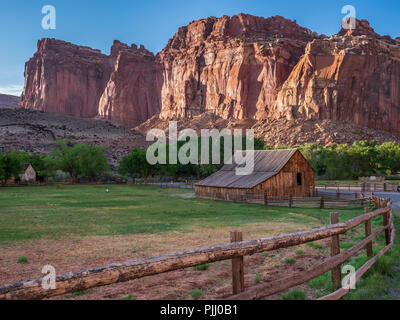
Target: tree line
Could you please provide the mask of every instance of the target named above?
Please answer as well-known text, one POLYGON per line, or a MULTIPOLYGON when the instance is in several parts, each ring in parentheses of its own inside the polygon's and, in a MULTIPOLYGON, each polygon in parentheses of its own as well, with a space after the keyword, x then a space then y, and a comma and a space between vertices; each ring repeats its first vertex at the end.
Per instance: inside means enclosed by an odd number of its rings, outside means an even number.
POLYGON ((307 144, 299 148, 304 156, 310 163, 314 169, 317 176, 327 179, 357 179, 361 177, 371 176, 375 175, 380 176, 385 176, 388 178, 399 179, 400 167, 400 143, 392 142, 387 142, 379 144, 375 141, 358 141, 350 145, 346 144, 324 147, 314 144, 307 144))
MULTIPOLYGON (((325 147, 315 144, 308 144, 298 147, 314 169, 318 177, 326 179, 356 179, 364 176, 379 175, 396 178, 400 171, 400 143, 390 142, 379 144, 375 141, 358 141, 350 145, 345 144, 325 147)), ((18 178, 26 164, 31 164, 35 170, 39 181, 55 176, 57 171, 67 172, 73 184, 82 179, 88 181, 97 181, 106 175, 110 174, 110 167, 107 161, 105 148, 86 144, 73 144, 69 141, 57 141, 56 146, 47 156, 43 156, 22 151, 16 151, 0 153, 0 180, 3 184, 13 178, 18 178)), ((121 160, 118 171, 123 176, 129 178, 140 178, 161 177, 171 179, 183 178, 188 179, 201 179, 210 175, 221 169, 225 157, 224 150, 224 141, 227 137, 222 137, 219 146, 221 164, 186 164, 179 161, 175 164, 161 164, 151 165, 147 160, 147 150, 137 147, 121 160)), ((254 143, 254 150, 269 150, 274 149, 266 146, 263 140, 255 138, 254 143)), ((181 141, 174 146, 179 152, 186 143, 181 141)), ((209 144, 210 160, 212 157, 212 142, 210 137, 209 144)), ((166 145, 167 163, 170 149, 173 145, 166 145)), ((241 145, 244 149, 247 144, 244 137, 241 145)), ((276 149, 291 148, 293 146, 281 146, 276 149)), ((232 143, 232 150, 228 153, 233 154, 235 147, 232 143)), ((199 147, 204 142, 199 138, 199 147)))
MULTIPOLYGON (((314 169, 317 177, 330 180, 351 179, 375 175, 396 179, 400 179, 400 143, 392 142, 387 142, 379 144, 375 141, 356 141, 352 145, 344 144, 324 147, 313 143, 306 144, 302 146, 281 146, 274 148, 266 146, 263 140, 256 138, 254 142, 254 150, 268 150, 279 149, 298 148, 314 169)), ((120 173, 134 177, 147 177, 156 175, 161 176, 184 177, 190 177, 200 179, 208 176, 221 169, 223 165, 184 165, 178 162, 176 165, 159 165, 151 166, 145 161, 146 157, 146 150, 135 148, 130 155, 123 158, 120 165, 120 173)), ((223 149, 223 138, 220 147, 221 154, 220 158, 224 160, 223 149)), ((243 148, 246 144, 243 140, 243 148)), ((181 145, 182 144, 178 144, 178 150, 181 145)))
POLYGON ((25 151, 14 151, 7 153, 6 152, 0 153, 0 181, 4 184, 12 178, 18 179, 26 164, 31 164, 36 172, 37 180, 42 181, 55 176, 58 170, 69 174, 71 181, 74 183, 78 182, 79 178, 91 181, 96 181, 99 177, 108 172, 110 168, 107 161, 105 148, 97 146, 93 146, 86 144, 77 144, 73 145, 70 141, 57 141, 56 146, 47 156, 43 156, 35 154, 31 154, 25 151))

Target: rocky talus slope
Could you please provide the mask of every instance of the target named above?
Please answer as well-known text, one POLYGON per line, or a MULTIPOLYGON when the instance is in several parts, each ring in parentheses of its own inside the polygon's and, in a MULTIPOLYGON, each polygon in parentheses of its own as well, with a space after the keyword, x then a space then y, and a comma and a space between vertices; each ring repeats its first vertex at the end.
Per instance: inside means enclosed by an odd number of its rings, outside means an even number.
POLYGON ((103 120, 81 119, 48 113, 40 111, 19 109, 0 109, 0 151, 22 150, 43 155, 48 154, 51 149, 55 147, 55 143, 57 139, 63 139, 70 140, 74 143, 87 143, 93 145, 104 146, 107 150, 107 157, 113 169, 117 168, 122 157, 129 153, 134 146, 147 146, 144 136, 138 133, 124 127, 115 125, 103 120))

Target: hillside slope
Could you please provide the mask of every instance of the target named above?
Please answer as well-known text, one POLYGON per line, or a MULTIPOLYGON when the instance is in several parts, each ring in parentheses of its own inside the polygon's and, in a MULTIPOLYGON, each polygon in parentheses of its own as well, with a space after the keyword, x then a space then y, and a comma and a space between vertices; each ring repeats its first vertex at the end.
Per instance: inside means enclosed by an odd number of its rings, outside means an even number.
POLYGON ((10 109, 17 108, 20 101, 20 97, 10 95, 0 94, 0 109, 8 108, 10 109))
POLYGON ((107 149, 107 155, 110 162, 114 169, 118 166, 119 162, 123 156, 128 154, 134 146, 146 146, 145 137, 142 135, 129 129, 100 120, 84 119, 80 119, 37 111, 20 109, 0 109, 0 151, 23 150, 40 154, 46 154, 54 147, 57 139, 66 139, 70 140, 74 143, 86 143, 94 145, 103 146, 107 149))

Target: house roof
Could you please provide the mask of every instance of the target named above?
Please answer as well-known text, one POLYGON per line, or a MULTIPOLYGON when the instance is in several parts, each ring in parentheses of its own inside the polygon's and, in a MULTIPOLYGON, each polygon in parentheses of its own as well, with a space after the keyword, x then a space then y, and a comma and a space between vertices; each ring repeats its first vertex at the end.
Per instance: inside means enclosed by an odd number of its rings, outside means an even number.
POLYGON ((35 170, 31 164, 29 163, 27 164, 25 164, 23 169, 22 173, 25 173, 28 168, 31 167, 32 167, 33 170, 35 170))
POLYGON ((298 150, 296 149, 284 149, 280 150, 250 151, 246 151, 246 159, 254 154, 254 171, 249 175, 236 175, 236 169, 239 164, 227 164, 219 171, 196 184, 196 186, 231 188, 245 189, 252 188, 278 174, 298 150))

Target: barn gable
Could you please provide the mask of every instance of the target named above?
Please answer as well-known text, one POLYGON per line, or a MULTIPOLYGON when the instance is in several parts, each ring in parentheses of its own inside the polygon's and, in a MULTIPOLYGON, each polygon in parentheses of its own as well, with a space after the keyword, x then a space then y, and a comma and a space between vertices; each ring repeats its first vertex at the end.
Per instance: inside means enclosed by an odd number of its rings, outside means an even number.
POLYGON ((219 171, 195 185, 196 193, 196 197, 211 199, 233 201, 246 201, 247 196, 253 194, 261 194, 273 197, 286 196, 309 197, 313 195, 315 186, 314 183, 315 173, 311 166, 298 149, 287 149, 285 150, 247 151, 246 156, 254 155, 254 171, 249 175, 240 176, 236 174, 237 164, 226 165, 219 171))
POLYGON ((251 157, 254 153, 254 169, 253 174, 241 176, 236 174, 237 164, 230 164, 226 165, 219 171, 196 184, 196 186, 226 188, 239 188, 248 189, 254 187, 278 174, 298 150, 296 149, 289 149, 285 150, 277 150, 255 151, 247 151, 246 157, 251 157))

